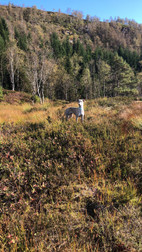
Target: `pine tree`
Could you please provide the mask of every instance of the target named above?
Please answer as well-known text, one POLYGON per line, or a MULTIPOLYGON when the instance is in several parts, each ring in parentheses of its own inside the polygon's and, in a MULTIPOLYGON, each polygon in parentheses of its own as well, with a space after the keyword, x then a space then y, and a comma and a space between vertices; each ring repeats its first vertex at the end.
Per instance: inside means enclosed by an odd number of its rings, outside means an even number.
POLYGON ((83 46, 80 42, 80 41, 78 38, 76 45, 76 52, 78 55, 83 57, 85 55, 85 51, 83 46))
POLYGON ((17 45, 21 50, 26 51, 27 51, 28 48, 27 43, 27 37, 25 33, 23 31, 22 33, 18 32, 18 31, 15 27, 15 38, 18 42, 17 45))
POLYGON ((137 75, 138 87, 139 95, 142 95, 142 72, 139 72, 137 75))
POLYGON ((4 40, 0 34, 0 56, 1 54, 4 50, 5 46, 5 44, 4 40))
POLYGON ((6 22, 4 18, 1 18, 0 21, 0 34, 4 41, 7 42, 9 39, 9 33, 8 28, 6 22))
POLYGON ((124 61, 122 57, 120 57, 116 54, 113 61, 112 71, 113 75, 113 81, 114 85, 113 89, 114 91, 114 95, 130 95, 137 94, 136 81, 134 73, 132 69, 126 61, 124 61))
POLYGON ((72 65, 71 64, 70 58, 71 57, 67 56, 65 62, 65 68, 68 74, 71 74, 72 65))
POLYGON ((70 57, 72 54, 72 47, 69 41, 69 37, 67 35, 67 37, 64 44, 65 48, 66 56, 70 57))
POLYGON ((54 56, 58 58, 62 57, 63 53, 63 49, 60 41, 59 40, 57 33, 53 32, 55 33, 52 33, 51 38, 51 45, 53 49, 54 55, 54 56))
POLYGON ((92 51, 90 46, 88 45, 87 44, 86 51, 84 54, 84 61, 85 63, 89 63, 90 59, 91 61, 92 55, 92 51))
POLYGON ((73 38, 73 54, 77 52, 77 46, 75 38, 73 38))
MULTIPOLYGON (((9 33, 7 25, 4 18, 0 18, 0 85, 4 86, 4 79, 6 75, 5 76, 6 70, 6 59, 5 55, 8 41, 9 41, 9 33)), ((6 81, 7 83, 7 80, 6 81)))

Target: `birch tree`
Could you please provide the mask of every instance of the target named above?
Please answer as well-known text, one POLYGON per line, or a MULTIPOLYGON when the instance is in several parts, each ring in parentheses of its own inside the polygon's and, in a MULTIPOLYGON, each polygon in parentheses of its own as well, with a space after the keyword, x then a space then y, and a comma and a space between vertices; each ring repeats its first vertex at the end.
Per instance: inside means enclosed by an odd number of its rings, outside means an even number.
POLYGON ((7 61, 8 62, 7 67, 10 77, 11 84, 13 92, 15 89, 15 79, 16 71, 22 66, 23 56, 23 52, 17 47, 16 42, 14 39, 11 39, 8 46, 6 53, 7 61))
POLYGON ((35 51, 37 52, 31 51, 29 58, 29 78, 32 86, 33 94, 34 95, 38 95, 41 103, 44 103, 44 100, 45 88, 47 88, 47 84, 49 77, 50 74, 52 70, 52 63, 51 65, 47 58, 46 52, 44 50, 42 51, 35 51))

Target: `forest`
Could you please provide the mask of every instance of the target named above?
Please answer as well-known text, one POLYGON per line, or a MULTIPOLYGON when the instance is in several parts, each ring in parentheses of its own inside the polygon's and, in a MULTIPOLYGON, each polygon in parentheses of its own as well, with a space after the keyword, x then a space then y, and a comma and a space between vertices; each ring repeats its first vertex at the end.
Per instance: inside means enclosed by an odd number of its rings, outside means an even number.
POLYGON ((32 94, 34 100, 39 98, 42 104, 45 97, 52 99, 59 99, 63 100, 74 101, 80 98, 91 99, 99 97, 132 96, 138 96, 142 94, 142 25, 138 24, 134 21, 119 19, 121 18, 107 20, 102 22, 96 17, 90 17, 88 14, 84 20, 80 11, 74 11, 68 15, 60 12, 49 12, 38 10, 35 5, 31 8, 20 7, 10 4, 7 6, 0 5, 0 88, 26 92, 32 94))

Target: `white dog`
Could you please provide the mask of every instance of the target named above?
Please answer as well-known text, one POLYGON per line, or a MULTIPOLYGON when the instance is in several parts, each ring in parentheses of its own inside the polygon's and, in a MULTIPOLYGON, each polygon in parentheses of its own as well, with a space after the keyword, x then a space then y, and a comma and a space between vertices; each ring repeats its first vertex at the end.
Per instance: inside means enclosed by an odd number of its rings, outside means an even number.
POLYGON ((81 118, 82 123, 84 119, 84 100, 80 99, 79 99, 78 103, 79 107, 78 108, 72 107, 67 108, 65 111, 66 120, 67 120, 72 117, 73 113, 76 117, 76 122, 78 122, 78 117, 82 117, 81 118))

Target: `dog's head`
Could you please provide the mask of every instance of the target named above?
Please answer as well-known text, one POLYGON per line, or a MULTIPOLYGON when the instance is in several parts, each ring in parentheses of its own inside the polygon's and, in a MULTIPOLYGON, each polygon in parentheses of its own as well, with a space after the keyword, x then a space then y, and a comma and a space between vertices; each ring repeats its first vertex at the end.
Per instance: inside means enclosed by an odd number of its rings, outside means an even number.
POLYGON ((83 106, 84 100, 83 99, 79 99, 78 102, 79 106, 82 107, 83 106))

